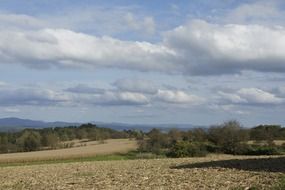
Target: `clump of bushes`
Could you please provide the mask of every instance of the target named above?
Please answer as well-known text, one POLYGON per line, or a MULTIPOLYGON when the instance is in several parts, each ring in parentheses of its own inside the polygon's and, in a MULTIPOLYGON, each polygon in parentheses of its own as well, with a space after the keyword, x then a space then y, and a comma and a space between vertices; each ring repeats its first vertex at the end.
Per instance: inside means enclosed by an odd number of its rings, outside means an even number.
POLYGON ((174 145, 167 154, 167 156, 172 157, 199 157, 206 156, 207 154, 206 146, 202 143, 193 142, 185 141, 180 141, 182 142, 178 142, 175 144, 174 145))
POLYGON ((248 155, 277 155, 281 154, 281 150, 277 147, 271 146, 250 146, 246 152, 243 154, 248 155))
POLYGON ((220 125, 214 126, 208 129, 194 129, 187 131, 180 131, 176 129, 173 129, 166 133, 156 129, 151 130, 150 132, 145 134, 145 138, 139 141, 139 145, 138 152, 150 152, 159 155, 165 155, 169 157, 185 157, 204 156, 210 153, 221 153, 237 155, 277 155, 285 152, 285 144, 278 146, 274 144, 274 138, 281 137, 276 131, 284 132, 284 130, 278 126, 260 126, 256 128, 249 129, 243 128, 239 122, 235 121, 229 121, 220 125), (257 141, 263 140, 266 144, 249 144, 248 140, 257 141), (271 134, 265 135, 266 132, 271 134))
POLYGON ((170 144, 168 140, 169 140, 166 134, 162 133, 159 129, 153 129, 148 133, 147 134, 148 138, 145 140, 139 140, 139 146, 138 150, 141 152, 150 152, 158 155, 163 154, 165 154, 165 150, 168 148, 170 144))

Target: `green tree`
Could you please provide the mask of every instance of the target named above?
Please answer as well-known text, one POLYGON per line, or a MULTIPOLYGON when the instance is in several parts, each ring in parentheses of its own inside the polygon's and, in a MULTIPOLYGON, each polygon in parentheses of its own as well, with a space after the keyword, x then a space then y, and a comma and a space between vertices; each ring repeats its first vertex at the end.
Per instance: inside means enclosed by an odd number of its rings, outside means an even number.
POLYGON ((8 137, 5 133, 4 135, 2 135, 0 139, 1 139, 0 141, 0 145, 1 144, 3 145, 8 144, 8 137))
POLYGON ((88 134, 85 129, 78 129, 76 132, 76 138, 80 139, 84 139, 88 137, 88 134))
POLYGON ((17 139, 17 143, 20 148, 24 151, 32 151, 39 150, 39 149, 41 146, 41 134, 40 136, 39 132, 29 130, 25 130, 21 136, 17 139))
POLYGON ((283 131, 282 127, 279 125, 260 125, 255 127, 250 130, 250 139, 257 141, 267 141, 269 145, 270 144, 273 144, 273 140, 282 139, 284 139, 284 137, 283 135, 285 134, 283 131))
POLYGON ((248 130, 247 130, 243 128, 242 127, 239 122, 235 121, 229 121, 219 126, 209 128, 209 140, 220 147, 223 152, 233 154, 238 154, 242 151, 242 147, 246 147, 244 145, 249 139, 248 130))
POLYGON ((59 142, 59 138, 56 134, 52 133, 46 133, 48 134, 44 134, 42 138, 42 145, 45 146, 53 148, 56 148, 59 142))
POLYGON ((153 129, 146 135, 150 138, 147 141, 147 146, 146 146, 148 151, 158 154, 161 154, 163 150, 163 149, 168 148, 169 144, 168 141, 167 134, 162 133, 159 129, 155 129, 155 128, 153 129))
POLYGON ((168 132, 168 136, 170 145, 173 144, 174 144, 179 141, 180 141, 182 137, 181 132, 177 129, 172 129, 168 132))
POLYGON ((192 136, 191 141, 196 142, 205 142, 209 139, 207 139, 207 134, 205 130, 201 128, 196 128, 191 131, 192 132, 192 136))

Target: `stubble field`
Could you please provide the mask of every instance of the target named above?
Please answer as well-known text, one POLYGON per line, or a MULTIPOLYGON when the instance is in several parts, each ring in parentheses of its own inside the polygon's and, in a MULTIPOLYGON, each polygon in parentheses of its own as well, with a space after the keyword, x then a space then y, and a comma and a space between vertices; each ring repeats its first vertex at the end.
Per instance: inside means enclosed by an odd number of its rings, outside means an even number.
POLYGON ((67 143, 73 142, 75 147, 63 149, 48 150, 29 152, 16 153, 0 154, 0 164, 5 163, 26 162, 46 160, 60 160, 76 158, 82 158, 94 156, 98 155, 102 155, 120 153, 124 153, 128 152, 137 148, 137 143, 135 140, 123 139, 108 139, 103 143, 96 141, 91 141, 79 143, 78 139, 77 141, 71 141, 67 143), (87 146, 81 146, 85 144, 87 146))
POLYGON ((253 186, 259 189, 268 189, 276 184, 285 171, 285 157, 252 157, 221 155, 211 155, 204 158, 157 159, 143 160, 102 161, 88 162, 65 163, 22 166, 12 166, 0 168, 0 189, 33 189, 37 190, 42 189, 248 189, 253 186))

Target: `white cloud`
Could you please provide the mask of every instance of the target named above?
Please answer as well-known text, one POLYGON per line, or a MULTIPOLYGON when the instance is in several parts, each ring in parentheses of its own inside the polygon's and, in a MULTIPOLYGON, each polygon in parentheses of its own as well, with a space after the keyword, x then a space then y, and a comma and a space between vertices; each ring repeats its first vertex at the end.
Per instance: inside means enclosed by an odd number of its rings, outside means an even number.
POLYGON ((157 91, 158 87, 155 85, 154 85, 152 81, 145 80, 141 79, 137 79, 125 78, 124 79, 120 79, 115 82, 114 85, 120 90, 124 91, 135 92, 151 94, 155 94, 157 91))
POLYGON ((4 30, 11 29, 35 29, 44 27, 47 23, 44 21, 28 15, 22 14, 1 13, 0 13, 0 29, 4 30))
MULTIPOLYGON (((62 90, 59 89, 55 90, 48 89, 44 86, 30 87, 22 86, 24 87, 7 86, 0 90, 0 107, 9 107, 11 113, 14 106, 23 106, 27 105, 38 106, 60 106, 62 107, 79 106, 135 106, 146 105, 150 103, 149 98, 141 93, 132 92, 116 91, 108 89, 100 89, 92 88, 88 86, 84 85, 77 86, 62 90)), ((9 111, 7 108, 5 112, 9 111)))
POLYGON ((40 105, 38 106, 47 105, 63 105, 68 103, 72 100, 71 99, 68 95, 62 93, 47 89, 31 88, 8 88, 4 89, 0 89, 0 106, 9 106, 30 105, 40 105))
POLYGON ((0 87, 3 87, 7 85, 7 83, 2 81, 0 81, 0 87))
POLYGON ((281 95, 281 96, 285 98, 285 86, 281 86, 277 88, 277 93, 281 95))
POLYGON ((146 42, 131 42, 118 40, 110 37, 104 37, 100 38, 93 36, 62 29, 45 29, 34 32, 24 32, 2 31, 0 33, 0 56, 1 62, 17 62, 17 63, 36 68, 43 68, 51 66, 60 67, 90 67, 94 68, 107 67, 112 67, 126 69, 133 69, 143 71, 155 71, 172 72, 176 66, 171 60, 175 55, 175 52, 163 46, 153 44, 146 42))
POLYGON ((106 91, 105 93, 99 96, 95 97, 90 101, 95 103, 93 104, 96 105, 103 105, 118 106, 122 105, 126 106, 145 105, 147 105, 149 102, 148 98, 144 95, 140 93, 124 92, 118 92, 106 91))
POLYGON ((153 35, 155 32, 156 25, 153 17, 145 15, 141 10, 133 6, 119 7, 87 6, 89 7, 82 7, 74 9, 70 9, 62 10, 54 14, 44 14, 41 16, 48 24, 54 28, 66 28, 72 30, 79 31, 83 31, 97 34, 98 35, 108 35, 112 36, 125 33, 132 32, 138 36, 142 36, 146 34, 153 35))
POLYGON ((261 105, 272 104, 276 104, 276 105, 284 103, 284 99, 281 98, 276 96, 276 95, 257 88, 242 88, 233 93, 219 92, 223 99, 231 102, 232 103, 238 104, 253 105, 261 105))
POLYGON ((144 30, 149 34, 154 34, 156 29, 156 25, 154 20, 153 17, 145 17, 143 20, 143 25, 142 23, 143 28, 142 26, 143 30, 144 30))
POLYGON ((242 115, 248 115, 252 112, 243 109, 241 110, 238 106, 231 104, 217 105, 219 104, 213 104, 209 106, 210 109, 216 111, 214 112, 218 112, 222 111, 222 112, 235 114, 242 115))
POLYGON ((73 93, 84 94, 101 94, 105 92, 105 90, 101 88, 92 87, 84 84, 80 84, 76 85, 77 86, 67 88, 65 91, 73 93))
POLYGON ((97 88, 83 84, 77 85, 62 89, 59 87, 49 88, 44 85, 30 85, 16 86, 8 85, 0 89, 0 107, 10 107, 31 105, 36 106, 70 107, 77 106, 93 107, 98 106, 144 106, 153 107, 159 105, 160 103, 172 105, 188 105, 186 106, 195 105, 200 105, 206 102, 204 98, 189 93, 179 89, 175 90, 164 90, 154 85, 152 81, 150 81, 139 79, 122 79, 115 82, 115 88, 97 88))
POLYGON ((246 103, 246 100, 242 98, 237 94, 228 93, 220 91, 217 93, 225 99, 228 100, 233 103, 246 103))
POLYGON ((85 85, 82 85, 69 88, 65 91, 68 92, 75 93, 73 96, 75 102, 78 102, 79 104, 107 106, 151 106, 159 102, 163 102, 164 104, 179 105, 199 105, 205 102, 204 98, 192 95, 182 90, 176 89, 171 90, 169 89, 165 90, 161 89, 157 86, 151 81, 140 79, 136 79, 127 78, 123 79, 119 79, 113 83, 115 89, 102 89, 99 91, 95 88, 86 87, 85 85))
POLYGON ((126 21, 129 27, 134 28, 132 29, 138 30, 140 26, 139 26, 134 17, 132 13, 127 13, 124 18, 126 21))
POLYGON ((153 18, 148 16, 141 19, 135 17, 134 14, 129 12, 124 17, 125 20, 127 24, 127 26, 134 30, 139 31, 145 32, 149 34, 154 34, 155 32, 155 22, 153 18))
POLYGON ((162 43, 156 44, 145 42, 125 41, 105 36, 101 37, 94 36, 63 29, 19 30, 0 30, 0 63, 17 63, 33 68, 64 67, 103 68, 115 68, 135 70, 192 75, 211 75, 237 73, 246 70, 250 70, 264 72, 285 72, 285 55, 283 51, 285 48, 285 27, 268 27, 260 25, 221 25, 211 24, 201 20, 196 20, 184 25, 180 26, 171 31, 167 32, 162 43))
POLYGON ((264 104, 279 104, 283 102, 283 99, 276 97, 275 95, 265 91, 255 88, 245 88, 241 89, 237 92, 241 97, 245 99, 249 102, 264 104))
POLYGON ((246 23, 255 23, 270 24, 270 25, 275 23, 275 22, 280 20, 284 15, 283 11, 278 7, 280 6, 278 2, 274 0, 270 1, 260 0, 262 1, 256 1, 252 3, 242 4, 234 9, 229 11, 229 14, 224 18, 226 22, 243 24, 246 23))
POLYGON ((200 104, 204 102, 204 99, 195 95, 192 95, 180 90, 173 91, 169 90, 161 90, 159 89, 156 95, 156 98, 160 101, 167 102, 165 103, 182 104, 189 104, 196 105, 200 104))
POLYGON ((6 107, 8 108, 4 108, 4 112, 13 113, 19 113, 20 111, 20 109, 12 107, 6 107))
POLYGON ((223 25, 211 24, 201 20, 196 20, 184 25, 176 28, 165 35, 165 43, 167 47, 171 47, 175 52, 179 53, 179 61, 176 65, 183 64, 185 73, 197 75, 201 74, 219 74, 238 73, 244 70, 251 70, 265 72, 285 72, 285 55, 283 50, 285 47, 285 28, 280 26, 278 27, 269 27, 258 25, 233 25, 235 24, 223 25))

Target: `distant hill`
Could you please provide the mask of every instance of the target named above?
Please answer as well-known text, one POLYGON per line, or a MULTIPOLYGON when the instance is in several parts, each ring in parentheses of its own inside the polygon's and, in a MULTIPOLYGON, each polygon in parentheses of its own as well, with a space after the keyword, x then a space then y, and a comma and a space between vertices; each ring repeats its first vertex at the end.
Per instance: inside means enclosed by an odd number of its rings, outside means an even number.
MULTIPOLYGON (((0 131, 11 131, 20 130, 26 128, 40 128, 55 127, 74 126, 78 126, 82 124, 83 123, 69 122, 64 122, 60 121, 52 122, 48 122, 37 120, 23 119, 12 117, 8 118, 4 118, 0 119, 0 131)), ((167 131, 172 128, 177 128, 181 130, 186 130, 197 127, 205 127, 203 126, 197 126, 190 124, 133 124, 121 123, 117 123, 97 122, 93 121, 88 123, 90 123, 96 124, 99 127, 104 127, 113 129, 118 130, 127 130, 134 129, 141 130, 145 132, 150 130, 153 128, 157 128, 163 131, 167 131)))
POLYGON ((8 118, 4 118, 0 119, 0 131, 9 131, 20 130, 26 128, 43 128, 52 127, 56 127, 73 126, 71 125, 77 126, 81 124, 81 123, 62 122, 46 122, 37 120, 23 119, 12 117, 8 118))
POLYGON ((127 130, 134 129, 141 130, 145 132, 146 132, 154 128, 155 128, 159 129, 163 131, 167 131, 174 128, 177 128, 181 130, 188 130, 192 128, 195 128, 200 127, 204 128, 206 126, 197 126, 190 124, 136 124, 118 123, 113 123, 93 122, 91 123, 95 123, 100 127, 105 127, 114 129, 119 130, 127 130))

